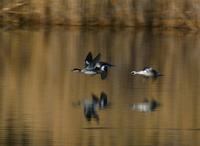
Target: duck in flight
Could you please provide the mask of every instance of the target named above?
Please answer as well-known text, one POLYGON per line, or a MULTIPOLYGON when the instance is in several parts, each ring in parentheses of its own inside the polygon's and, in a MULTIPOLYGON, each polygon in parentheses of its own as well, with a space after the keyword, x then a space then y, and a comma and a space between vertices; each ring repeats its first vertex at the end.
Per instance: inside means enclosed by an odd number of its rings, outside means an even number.
POLYGON ((77 68, 75 68, 71 71, 76 72, 81 72, 88 75, 93 75, 100 74, 101 76, 101 78, 102 80, 106 78, 107 76, 108 68, 113 66, 115 66, 105 62, 102 62, 100 61, 101 55, 100 53, 93 59, 92 53, 90 52, 89 52, 85 59, 85 67, 83 69, 77 68))
POLYGON ((85 67, 83 69, 77 68, 75 68, 71 71, 75 72, 79 72, 89 75, 93 75, 97 74, 97 71, 95 67, 96 63, 99 62, 100 58, 100 54, 98 54, 93 60, 91 52, 89 52, 85 59, 85 67))
POLYGON ((160 76, 162 76, 162 74, 161 74, 157 71, 154 69, 150 67, 145 67, 143 70, 139 71, 132 71, 131 74, 134 75, 140 75, 146 77, 151 77, 156 78, 160 76))

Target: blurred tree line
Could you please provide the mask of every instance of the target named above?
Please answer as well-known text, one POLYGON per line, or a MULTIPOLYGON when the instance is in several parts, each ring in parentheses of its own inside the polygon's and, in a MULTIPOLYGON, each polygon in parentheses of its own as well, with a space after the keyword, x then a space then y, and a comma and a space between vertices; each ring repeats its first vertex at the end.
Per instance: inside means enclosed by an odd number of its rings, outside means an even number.
POLYGON ((74 25, 105 26, 146 26, 153 27, 151 26, 172 27, 189 28, 196 29, 200 27, 200 0, 0 0, 0 24, 3 25, 10 25, 10 24, 18 26, 30 24, 29 25, 39 24, 44 25, 74 25))

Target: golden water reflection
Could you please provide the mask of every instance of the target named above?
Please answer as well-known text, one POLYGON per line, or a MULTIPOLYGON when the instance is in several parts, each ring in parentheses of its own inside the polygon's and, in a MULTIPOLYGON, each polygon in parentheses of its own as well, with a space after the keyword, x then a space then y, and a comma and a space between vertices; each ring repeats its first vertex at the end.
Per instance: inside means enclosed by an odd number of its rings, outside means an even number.
POLYGON ((118 146, 125 145, 129 146, 138 145, 160 146, 167 145, 189 145, 196 146, 200 145, 200 99, 199 101, 200 87, 200 37, 198 33, 170 30, 166 31, 156 30, 151 31, 126 28, 128 29, 66 28, 54 28, 50 30, 46 29, 31 30, 27 29, 5 31, 0 29, 0 45, 1 43, 0 59, 0 144, 7 146, 21 145, 42 146, 59 146, 63 145, 72 146, 76 145, 79 146, 104 146, 113 145, 118 146), (71 69, 75 67, 82 67, 84 58, 89 51, 102 54, 102 59, 116 65, 115 67, 110 70, 107 80, 101 80, 99 76, 90 77, 79 74, 72 73, 71 69), (72 103, 82 99, 90 98, 92 93, 99 95, 102 91, 106 93, 111 103, 111 107, 105 110, 99 111, 100 120, 99 124, 93 121, 88 123, 84 117, 82 108, 78 107, 74 107, 72 103), (160 108, 154 112, 150 113, 142 113, 129 109, 129 104, 143 101, 146 98, 151 99, 155 99, 161 103, 160 108), (159 70, 164 76, 155 81, 131 76, 129 71, 142 69, 145 66, 151 66, 159 70))

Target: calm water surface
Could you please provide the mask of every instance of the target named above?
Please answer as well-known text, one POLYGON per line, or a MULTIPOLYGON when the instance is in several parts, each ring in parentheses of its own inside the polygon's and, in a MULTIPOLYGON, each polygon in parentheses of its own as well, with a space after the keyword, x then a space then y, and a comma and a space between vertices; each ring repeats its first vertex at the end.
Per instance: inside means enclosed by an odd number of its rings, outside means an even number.
POLYGON ((28 145, 33 146, 200 146, 200 140, 200 40, 200 35, 194 32, 174 31, 171 30, 167 31, 156 30, 152 31, 129 29, 98 29, 90 28, 86 29, 78 28, 54 28, 50 30, 45 29, 29 30, 0 30, 0 122, 0 145, 5 146, 24 146, 28 145), (82 67, 84 62, 85 57, 90 50, 93 54, 102 53, 102 61, 107 61, 117 66, 110 70, 107 80, 101 80, 99 76, 92 77, 70 72, 73 67, 82 67), (101 92, 105 92, 108 98, 111 103, 110 107, 104 110, 98 111, 100 119, 99 124, 95 121, 88 122, 84 116, 82 107, 72 104, 78 101, 91 98, 92 93, 99 95, 101 92), (139 70, 146 66, 152 66, 165 75, 157 80, 150 80, 132 76, 129 74, 133 69, 139 70), (129 105, 133 103, 143 102, 145 99, 155 99, 160 103, 160 107, 156 111, 147 113, 130 110, 129 105))

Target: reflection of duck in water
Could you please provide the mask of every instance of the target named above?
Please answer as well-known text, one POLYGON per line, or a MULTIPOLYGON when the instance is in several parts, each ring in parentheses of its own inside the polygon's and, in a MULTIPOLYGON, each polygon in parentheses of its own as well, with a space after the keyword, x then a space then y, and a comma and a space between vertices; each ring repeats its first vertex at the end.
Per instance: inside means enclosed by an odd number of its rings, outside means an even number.
POLYGON ((100 96, 100 98, 94 94, 92 94, 92 99, 87 99, 82 102, 79 102, 76 104, 73 105, 79 105, 83 106, 84 111, 84 115, 87 120, 90 121, 93 119, 95 119, 98 123, 99 119, 99 116, 97 112, 97 109, 105 109, 108 105, 107 95, 103 92, 102 92, 100 96))
POLYGON ((99 74, 101 75, 101 79, 105 79, 107 76, 108 68, 114 66, 110 64, 105 62, 101 62, 100 60, 101 54, 99 53, 93 60, 92 54, 93 53, 89 52, 85 60, 85 67, 83 69, 77 68, 75 68, 71 71, 76 72, 81 72, 85 74, 92 75, 99 74))
POLYGON ((97 112, 96 109, 98 103, 99 102, 95 100, 97 99, 93 99, 91 100, 85 100, 83 105, 84 107, 84 114, 85 118, 89 121, 91 121, 92 117, 93 118, 97 121, 99 121, 99 117, 97 112))
POLYGON ((151 101, 147 100, 143 101, 145 102, 133 104, 131 106, 132 109, 137 111, 144 112, 151 112, 156 110, 160 104, 155 100, 153 98, 151 101))
POLYGON ((99 109, 104 109, 109 105, 107 97, 107 95, 103 92, 102 91, 99 99, 96 95, 92 94, 92 98, 95 99, 96 99, 97 102, 98 100, 98 105, 99 109))
POLYGON ((150 67, 145 67, 143 70, 139 71, 132 71, 131 74, 134 75, 140 75, 146 77, 151 77, 156 78, 160 76, 162 76, 159 72, 154 69, 150 67))

